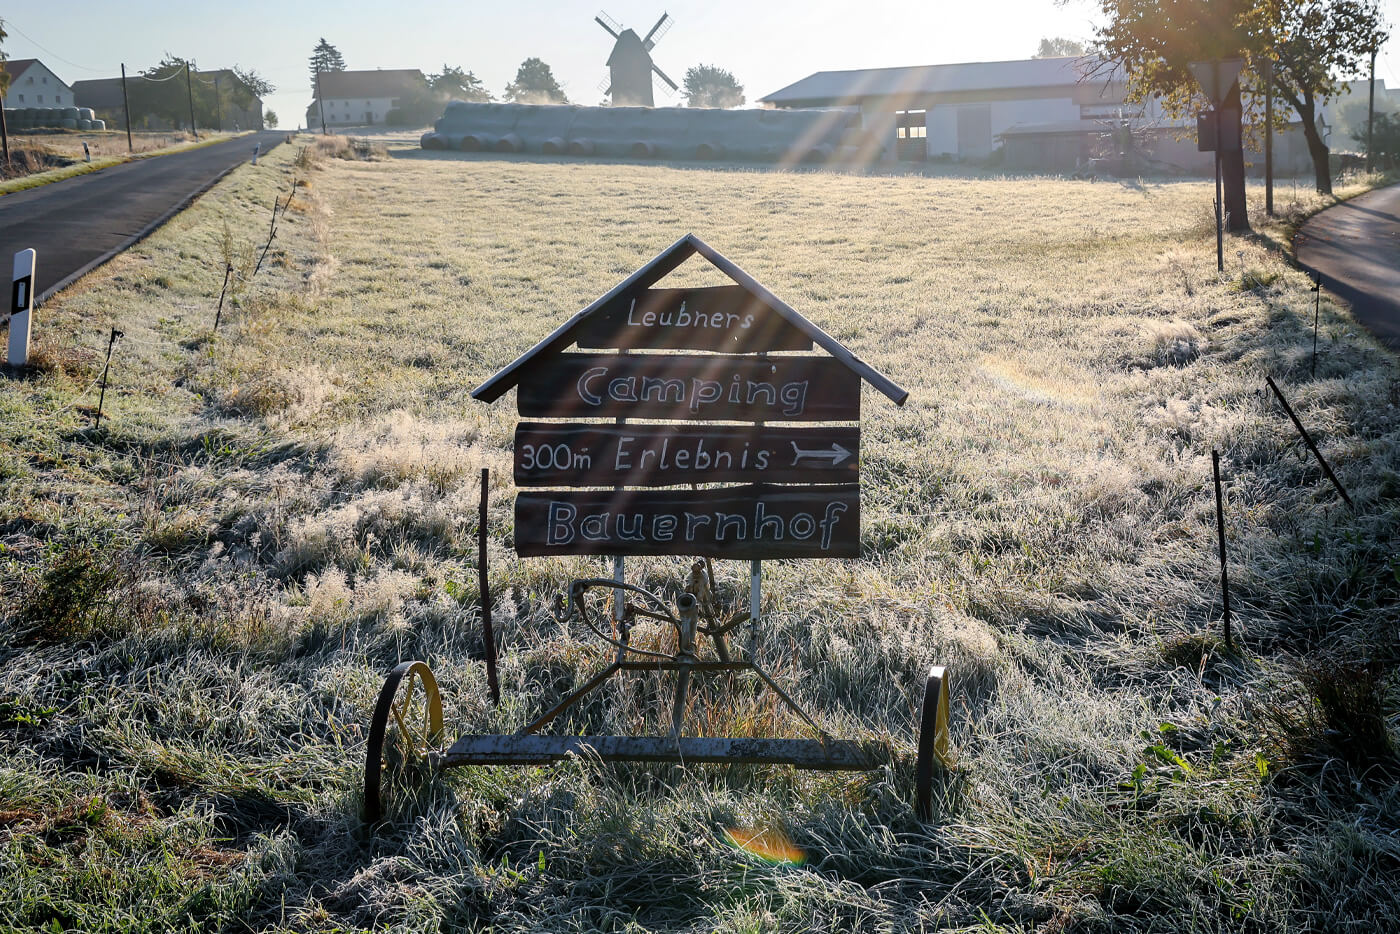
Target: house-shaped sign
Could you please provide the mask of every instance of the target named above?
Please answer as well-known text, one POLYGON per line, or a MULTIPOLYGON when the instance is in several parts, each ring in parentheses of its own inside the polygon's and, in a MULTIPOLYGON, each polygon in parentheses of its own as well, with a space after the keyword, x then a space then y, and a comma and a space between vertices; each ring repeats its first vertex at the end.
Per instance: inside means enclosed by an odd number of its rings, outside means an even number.
POLYGON ((739 559, 849 557, 859 556, 859 416, 862 379, 901 406, 909 395, 696 236, 688 234, 473 391, 474 398, 491 404, 514 386, 520 416, 514 445, 515 548, 518 555, 684 555, 739 559), (657 283, 696 253, 733 280, 734 285, 678 289, 655 288, 657 283))

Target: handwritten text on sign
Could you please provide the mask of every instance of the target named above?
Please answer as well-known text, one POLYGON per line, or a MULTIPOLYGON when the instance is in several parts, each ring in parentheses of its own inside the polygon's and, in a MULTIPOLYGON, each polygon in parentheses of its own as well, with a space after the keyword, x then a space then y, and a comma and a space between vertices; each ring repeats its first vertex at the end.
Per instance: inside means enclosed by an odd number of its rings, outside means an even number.
POLYGON ((784 357, 762 358, 722 355, 623 355, 571 353, 562 355, 520 383, 517 393, 518 412, 526 417, 605 417, 751 421, 854 421, 859 420, 860 378, 842 363, 829 357, 784 357))
POLYGON ((773 351, 810 351, 812 339, 742 287, 733 285, 687 289, 651 289, 623 296, 588 320, 579 333, 578 346, 589 348, 664 349, 685 349, 737 353, 773 351))
POLYGON ((759 487, 680 491, 603 491, 521 492, 515 504, 515 547, 519 556, 606 554, 639 555, 691 555, 719 558, 842 558, 859 556, 859 495, 856 485, 810 489, 759 487))
POLYGON ((827 484, 855 482, 858 478, 859 428, 855 426, 787 427, 694 426, 629 424, 623 426, 521 422, 516 428, 514 480, 519 487, 661 486, 691 483, 735 483, 758 482, 827 484))

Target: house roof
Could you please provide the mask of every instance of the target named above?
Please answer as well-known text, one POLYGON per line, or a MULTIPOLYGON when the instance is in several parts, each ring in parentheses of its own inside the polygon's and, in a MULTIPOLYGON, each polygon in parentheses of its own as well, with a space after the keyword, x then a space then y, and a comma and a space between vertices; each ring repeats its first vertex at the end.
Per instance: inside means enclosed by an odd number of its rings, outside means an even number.
POLYGON ((425 87, 426 79, 420 69, 377 69, 356 71, 329 71, 320 73, 320 93, 325 98, 359 98, 368 99, 394 97, 412 89, 425 87))
POLYGON ((793 106, 804 104, 853 104, 872 97, 911 96, 1035 87, 1071 86, 1102 68, 1106 64, 1094 55, 992 62, 978 62, 907 67, 818 72, 760 99, 764 103, 793 106))
POLYGON ((76 105, 96 109, 120 108, 124 105, 120 78, 81 80, 73 83, 72 88, 76 105))
POLYGON ((815 324, 790 307, 742 269, 693 234, 687 234, 597 300, 577 313, 552 333, 472 391, 473 398, 490 404, 519 383, 533 365, 558 354, 576 342, 585 324, 624 295, 651 287, 692 256, 698 254, 808 337, 819 346, 901 407, 908 398, 908 392, 858 358, 847 348, 815 324))
POLYGON ((4 69, 12 78, 18 78, 26 70, 39 60, 30 58, 32 59, 10 59, 3 62, 4 69))

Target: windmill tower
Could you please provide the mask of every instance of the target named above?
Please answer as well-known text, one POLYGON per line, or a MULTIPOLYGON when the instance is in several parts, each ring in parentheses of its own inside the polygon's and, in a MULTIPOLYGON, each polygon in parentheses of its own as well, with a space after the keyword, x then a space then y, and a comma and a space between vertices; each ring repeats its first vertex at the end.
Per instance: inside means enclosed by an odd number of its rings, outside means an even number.
POLYGON ((660 39, 671 27, 674 21, 666 12, 655 24, 645 38, 641 38, 630 28, 625 29, 603 11, 595 19, 616 41, 607 63, 610 71, 610 81, 604 93, 610 95, 613 106, 654 106, 652 79, 653 73, 674 91, 679 89, 676 83, 657 67, 651 59, 650 53, 660 39))

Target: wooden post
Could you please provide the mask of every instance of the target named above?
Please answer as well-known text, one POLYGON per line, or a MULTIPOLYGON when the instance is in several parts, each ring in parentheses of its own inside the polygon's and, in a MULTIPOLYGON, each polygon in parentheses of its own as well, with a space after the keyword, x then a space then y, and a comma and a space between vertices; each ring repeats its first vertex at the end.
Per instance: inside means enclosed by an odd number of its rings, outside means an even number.
POLYGON ((1327 477, 1349 508, 1355 509, 1354 504, 1307 431, 1272 378, 1266 375, 1266 381, 1273 392, 1294 424, 1305 443, 1316 459, 1327 477))
POLYGON ((1319 323, 1320 311, 1320 301, 1321 285, 1320 274, 1313 274, 1314 283, 1312 290, 1315 294, 1315 306, 1314 329, 1310 377, 1315 379, 1316 371, 1319 323))
POLYGON ((1370 74, 1368 104, 1367 141, 1366 168, 1368 173, 1374 170, 1374 139, 1373 134, 1375 86, 1375 70, 1378 46, 1375 46, 1371 52, 1370 74))
POLYGON ((99 399, 99 404, 96 414, 94 428, 99 428, 102 416, 111 357, 114 343, 124 333, 114 328, 111 331, 101 381, 101 389, 99 399))
POLYGON ((217 333, 221 318, 222 308, 224 303, 227 287, 231 272, 231 264, 226 261, 226 269, 220 296, 213 331, 217 333))
POLYGON ((316 96, 320 114, 323 136, 327 133, 324 110, 324 101, 321 92, 320 77, 322 71, 318 68, 316 74, 316 96))
MULTIPOLYGON (((1217 147, 1215 151, 1215 207, 1217 259, 1217 272, 1223 272, 1223 234, 1224 224, 1222 194, 1222 166, 1219 145, 1220 138, 1223 134, 1220 128, 1221 124, 1218 118, 1217 121, 1217 147)), ((1217 109, 1217 118, 1219 114, 1217 109)))
POLYGON ((8 102, 0 98, 0 139, 3 143, 3 154, 7 168, 11 161, 10 152, 8 142, 8 133, 7 122, 4 113, 4 105, 8 102))
POLYGON ((489 691, 494 705, 499 707, 500 695, 497 672, 497 656, 491 612, 491 598, 488 571, 488 513, 489 491, 489 468, 483 467, 481 471, 481 485, 478 538, 478 576, 489 691))
POLYGON ((128 148, 130 154, 134 151, 132 140, 129 102, 127 90, 127 84, 125 66, 123 62, 121 65, 121 81, 126 132, 128 143, 128 148))
POLYGON ((11 316, 10 318, 7 361, 12 367, 27 366, 28 360, 33 304, 33 291, 37 252, 30 248, 15 253, 13 264, 11 316))
POLYGON ((1220 568, 1220 577, 1223 605, 1223 638, 1227 648, 1233 648, 1230 604, 1227 565, 1227 556, 1223 510, 1223 497, 1220 473, 1220 460, 1218 450, 1213 449, 1212 454, 1217 520, 1220 568))
POLYGON ((197 127, 196 124, 192 93, 192 73, 193 67, 192 62, 187 60, 185 66, 187 81, 187 90, 190 114, 191 126, 191 131, 195 141, 198 141, 197 127))
POLYGON ((1265 108, 1266 123, 1264 145, 1266 192, 1266 214, 1270 217, 1274 217, 1273 186, 1273 75, 1274 70, 1272 60, 1266 60, 1263 71, 1266 85, 1265 108))

